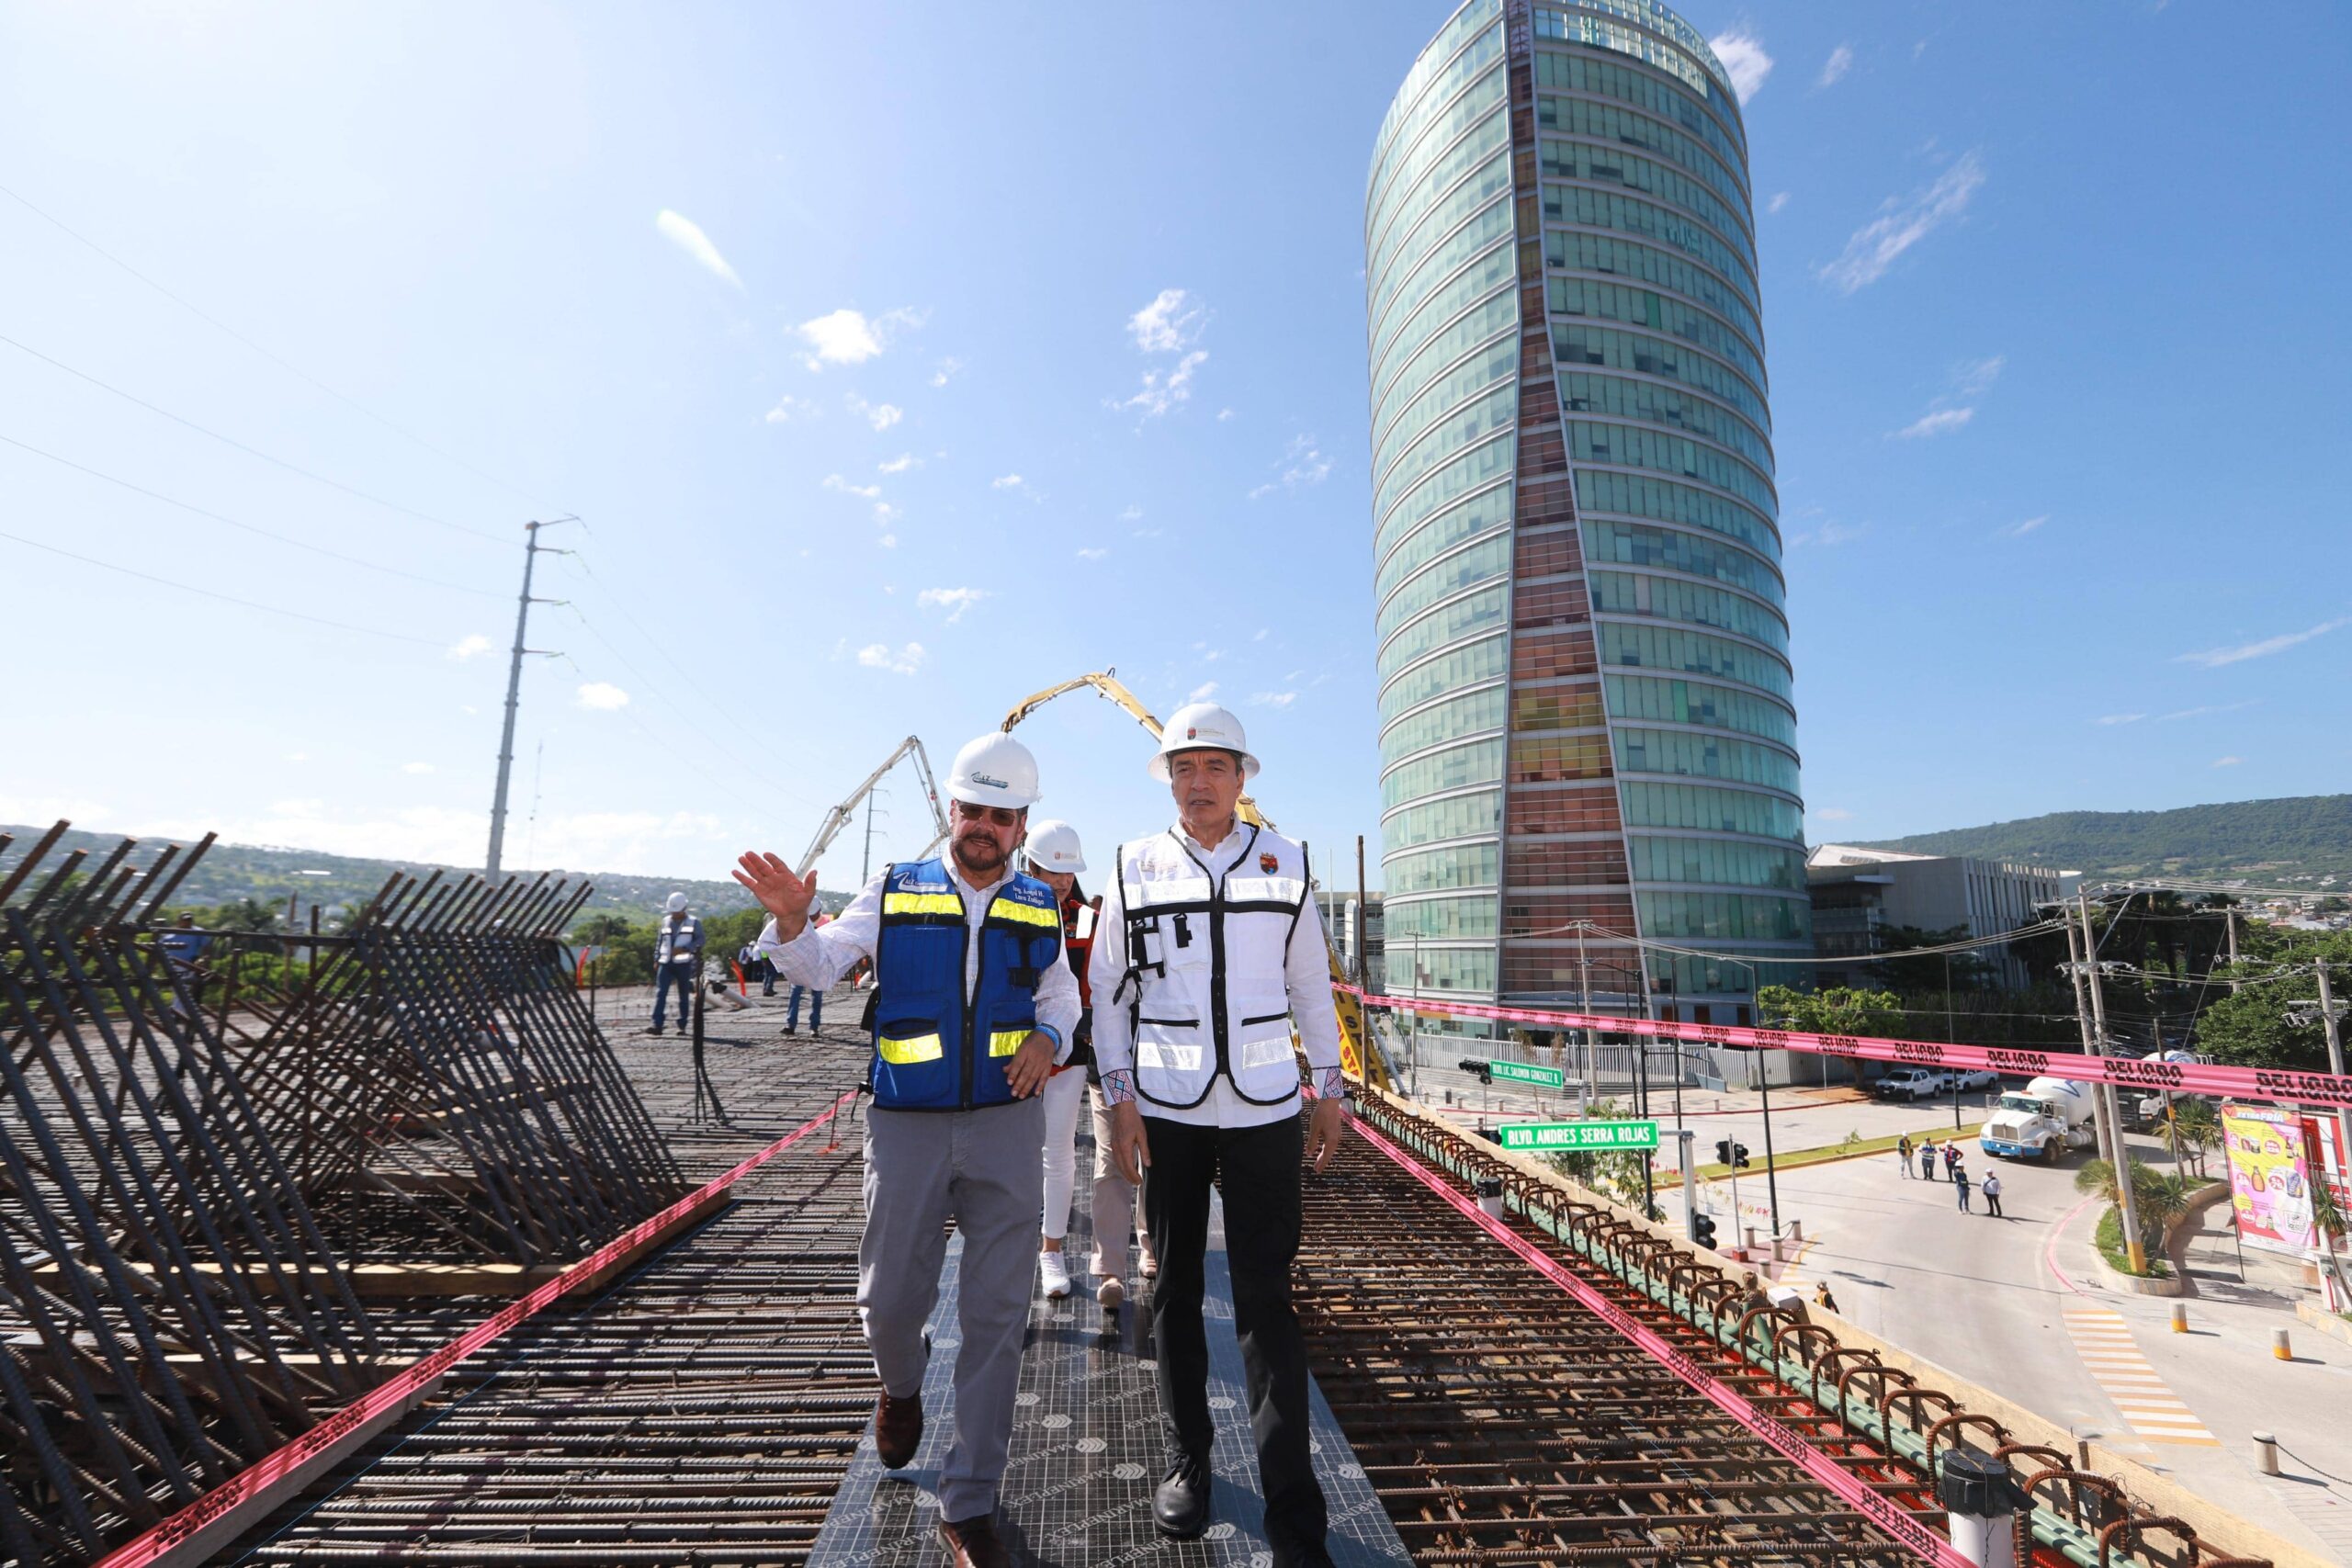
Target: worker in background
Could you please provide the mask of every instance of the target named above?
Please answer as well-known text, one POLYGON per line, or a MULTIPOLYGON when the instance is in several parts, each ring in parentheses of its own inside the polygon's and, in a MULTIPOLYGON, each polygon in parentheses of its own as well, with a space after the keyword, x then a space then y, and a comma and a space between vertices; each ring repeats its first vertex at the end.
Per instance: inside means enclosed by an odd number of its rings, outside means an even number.
POLYGON ((745 853, 735 876, 772 915, 760 943, 786 980, 821 991, 869 957, 876 974, 864 1185, 866 1223, 860 1247, 857 1303, 882 1388, 874 1419, 876 1451, 888 1469, 913 1462, 923 1431, 924 1325, 936 1302, 951 1218, 961 1243, 954 1438, 938 1476, 939 1537, 952 1564, 988 1568, 1011 1561, 993 1517, 1010 1443, 1039 1228, 1045 1087, 1052 1067, 1069 1055, 1081 1012, 1079 987, 1062 956, 1063 919, 1052 888, 1012 868, 1038 789, 1036 761, 1018 740, 992 732, 959 750, 946 783, 953 807, 949 853, 919 863, 888 865, 830 925, 809 926, 817 884, 773 854, 745 853))
MULTIPOLYGON (((825 992, 823 986, 811 987, 794 983, 790 990, 786 1021, 783 1032, 788 1036, 797 1034, 801 1004, 806 992, 810 1002, 810 1035, 815 1036, 820 1028, 825 992)), ((811 907, 808 918, 811 928, 827 925, 831 918, 818 907, 811 907)), ((775 971, 771 963, 768 995, 773 995, 773 983, 775 971)))
POLYGON ((1980 1190, 1987 1204, 1987 1213, 1993 1217, 2004 1217, 2000 1203, 2002 1186, 1997 1171, 1989 1169, 1981 1185, 1980 1190))
POLYGON ((1096 1020, 1095 1043, 1120 1171, 1144 1187, 1147 1222, 1159 1269, 1151 1302, 1168 1471, 1155 1496, 1155 1526, 1172 1539, 1198 1538, 1210 1525, 1212 1419, 1206 1392, 1208 1357, 1202 1314, 1211 1185, 1221 1189, 1236 1330, 1242 1350, 1271 1558, 1277 1566, 1327 1563, 1328 1505, 1311 1465, 1306 1359, 1291 1297, 1291 1269, 1300 1242, 1302 1154, 1320 1171, 1341 1143, 1348 1113, 1326 942, 1301 846, 1237 816, 1246 781, 1260 771, 1237 716, 1204 702, 1175 712, 1148 770, 1170 788, 1180 817, 1175 828, 1121 846, 1091 961, 1094 993, 1107 998, 1096 1020), (1293 1020, 1317 1092, 1309 1123, 1302 1132, 1293 1020))
POLYGON ((1905 1134, 1900 1136, 1897 1146, 1898 1163, 1901 1174, 1906 1179, 1912 1176, 1911 1163, 1914 1152, 1912 1139, 1905 1134))
POLYGON ((1919 1146, 1918 1156, 1921 1179, 1933 1181, 1936 1166, 1937 1147, 1931 1136, 1924 1137, 1919 1146))
MULTIPOLYGON (((1092 1065, 1090 976, 1085 964, 1093 939, 1099 905, 1085 898, 1076 878, 1086 868, 1081 843, 1074 828, 1057 818, 1032 823, 1023 849, 1027 872, 1052 888, 1061 914, 1066 960, 1079 984, 1081 1011, 1071 1053, 1053 1069, 1044 1091, 1043 1217, 1038 1271, 1047 1299, 1066 1299, 1073 1289, 1064 1252, 1075 1184, 1076 1131, 1080 1109, 1086 1100, 1087 1070, 1092 1065)), ((1098 1163, 1108 1168, 1107 1143, 1098 1142, 1098 1163)))
POLYGON ((678 996, 681 1032, 687 1032, 692 1023, 692 989, 705 937, 697 918, 688 912, 688 898, 683 892, 673 892, 667 898, 663 920, 657 929, 655 946, 656 990, 650 1032, 657 1036, 663 1033, 667 998, 673 985, 678 996))
POLYGON ((1817 1281, 1813 1302, 1815 1306, 1831 1313, 1836 1313, 1839 1310, 1837 1302, 1826 1282, 1817 1281))
POLYGON ((172 927, 158 932, 153 942, 163 956, 170 977, 176 983, 179 992, 170 1003, 172 1012, 187 1016, 180 998, 184 997, 188 1007, 200 1007, 202 986, 209 974, 202 963, 214 940, 213 934, 196 930, 193 913, 184 911, 177 915, 172 927))

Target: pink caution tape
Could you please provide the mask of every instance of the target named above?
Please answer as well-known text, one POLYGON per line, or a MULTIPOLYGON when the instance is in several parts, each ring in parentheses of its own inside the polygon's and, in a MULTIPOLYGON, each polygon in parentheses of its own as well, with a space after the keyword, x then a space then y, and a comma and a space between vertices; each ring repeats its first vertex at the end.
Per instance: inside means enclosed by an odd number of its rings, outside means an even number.
POLYGON ((1742 1048, 1786 1050, 1928 1066, 1977 1070, 2221 1097, 2352 1107, 2352 1076, 2088 1055, 2079 1054, 1717 1025, 1378 995, 1352 986, 1340 986, 1370 1008, 1538 1024, 1549 1028, 1579 1028, 1742 1048))
POLYGON ((1378 1132, 1358 1121, 1354 1130, 1371 1145, 1489 1234, 1754 1436, 1801 1468, 1898 1543, 1940 1568, 1973 1568, 1969 1561, 1945 1538, 1776 1417, 1763 1412, 1672 1343, 1593 1288, 1378 1132))
POLYGON ((456 1365, 576 1289, 639 1247, 832 1121, 857 1091, 842 1093, 828 1109, 707 1184, 633 1228, 406 1369, 97 1562, 96 1568, 141 1568, 158 1560, 225 1513, 258 1502, 291 1478, 309 1461, 354 1432, 406 1405, 456 1365))

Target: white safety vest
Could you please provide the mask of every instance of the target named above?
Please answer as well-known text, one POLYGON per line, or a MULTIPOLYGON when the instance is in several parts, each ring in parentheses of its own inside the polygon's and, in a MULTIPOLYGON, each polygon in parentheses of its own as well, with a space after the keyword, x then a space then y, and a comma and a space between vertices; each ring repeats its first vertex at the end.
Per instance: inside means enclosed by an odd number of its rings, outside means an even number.
POLYGON ((1217 878, 1173 830, 1120 846, 1118 870, 1126 930, 1103 935, 1125 942, 1125 974, 1115 1004, 1127 1005, 1134 1023, 1136 1086, 1143 1100, 1170 1109, 1189 1109, 1205 1101, 1221 1072, 1245 1101, 1277 1104, 1299 1090, 1285 973, 1287 947, 1307 897, 1307 873, 1301 847, 1269 829, 1242 823, 1243 852, 1225 875, 1217 878))
POLYGON ((657 931, 657 964, 688 964, 694 963, 700 942, 698 918, 689 916, 673 925, 665 917, 657 931))

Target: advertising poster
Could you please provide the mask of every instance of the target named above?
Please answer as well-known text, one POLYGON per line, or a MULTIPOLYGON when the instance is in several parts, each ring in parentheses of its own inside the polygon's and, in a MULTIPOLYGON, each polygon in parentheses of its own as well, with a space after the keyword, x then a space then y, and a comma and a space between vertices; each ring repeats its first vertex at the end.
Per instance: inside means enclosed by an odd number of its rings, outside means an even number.
POLYGON ((2318 1242, 2310 1187, 2313 1163, 2305 1118, 2298 1111, 2282 1107, 2222 1102, 2221 1119, 2239 1235, 2246 1247, 2300 1257, 2307 1256, 2318 1242))

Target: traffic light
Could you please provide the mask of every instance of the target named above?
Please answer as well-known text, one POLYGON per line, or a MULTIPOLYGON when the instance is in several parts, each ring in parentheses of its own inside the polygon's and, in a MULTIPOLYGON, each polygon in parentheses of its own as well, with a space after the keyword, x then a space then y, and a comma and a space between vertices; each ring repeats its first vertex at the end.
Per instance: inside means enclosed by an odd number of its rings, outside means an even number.
POLYGON ((1731 1140, 1727 1138, 1717 1141, 1715 1145, 1716 1163, 1729 1168, 1733 1162, 1732 1145, 1731 1140))
POLYGON ((1747 1146, 1743 1144, 1733 1143, 1732 1147, 1732 1158, 1728 1163, 1736 1168, 1744 1168, 1750 1164, 1747 1146))
POLYGON ((1696 1213, 1692 1220, 1691 1239, 1698 1247, 1711 1250, 1716 1246, 1716 1225, 1712 1216, 1704 1213, 1696 1213))
POLYGON ((1481 1083, 1490 1085, 1492 1081, 1491 1061, 1474 1059, 1460 1059, 1457 1064, 1459 1070, 1476 1076, 1481 1083))

